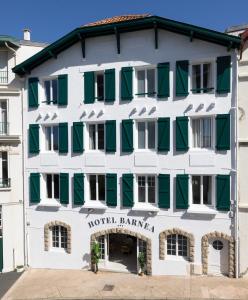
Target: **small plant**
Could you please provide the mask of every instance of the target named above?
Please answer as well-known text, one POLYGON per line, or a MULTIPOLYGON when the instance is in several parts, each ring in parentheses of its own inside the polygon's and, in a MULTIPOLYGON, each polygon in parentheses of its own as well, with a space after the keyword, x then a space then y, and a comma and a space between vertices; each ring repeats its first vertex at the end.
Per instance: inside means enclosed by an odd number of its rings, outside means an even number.
POLYGON ((140 275, 143 276, 145 270, 146 260, 145 254, 144 252, 140 252, 138 256, 138 261, 139 265, 141 272, 140 270, 140 275))
POLYGON ((17 273, 22 272, 24 271, 24 266, 22 265, 17 265, 16 268, 16 272, 19 272, 17 273))
POLYGON ((100 246, 98 242, 96 241, 95 241, 92 247, 91 251, 91 255, 92 265, 94 273, 97 273, 98 271, 98 265, 101 253, 100 250, 100 246))

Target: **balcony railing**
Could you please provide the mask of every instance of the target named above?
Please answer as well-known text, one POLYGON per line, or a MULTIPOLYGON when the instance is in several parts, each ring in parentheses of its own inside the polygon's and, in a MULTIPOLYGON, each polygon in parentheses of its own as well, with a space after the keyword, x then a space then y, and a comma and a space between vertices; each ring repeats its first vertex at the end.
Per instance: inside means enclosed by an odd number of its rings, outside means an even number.
POLYGON ((0 84, 7 84, 8 82, 8 71, 0 71, 0 84))
POLYGON ((9 133, 9 123, 7 122, 0 122, 0 135, 8 135, 9 133))
POLYGON ((0 178, 0 189, 3 188, 10 188, 11 186, 11 179, 9 178, 0 178))

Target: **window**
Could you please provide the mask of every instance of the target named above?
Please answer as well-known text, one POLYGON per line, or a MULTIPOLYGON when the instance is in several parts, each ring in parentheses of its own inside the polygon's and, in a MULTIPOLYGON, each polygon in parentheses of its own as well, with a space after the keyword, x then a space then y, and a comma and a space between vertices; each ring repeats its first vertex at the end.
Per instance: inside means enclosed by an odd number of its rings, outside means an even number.
POLYGON ((193 119, 192 122, 192 126, 193 144, 193 148, 211 148, 212 146, 212 118, 208 117, 204 117, 206 118, 193 119))
POLYGON ((138 149, 155 149, 155 145, 156 129, 156 123, 153 121, 149 121, 145 122, 139 122, 137 123, 138 135, 138 149))
POLYGON ((149 203, 154 204, 156 201, 156 180, 155 176, 147 175, 140 175, 137 177, 138 183, 138 202, 145 203, 149 203))
POLYGON ((1 101, 0 104, 0 134, 8 134, 8 130, 7 115, 7 101, 5 100, 6 101, 1 101))
POLYGON ((0 205, 0 239, 2 236, 2 223, 3 225, 2 220, 2 205, 0 205))
POLYGON ((96 92, 96 99, 99 101, 103 101, 104 99, 104 73, 102 72, 96 72, 95 75, 96 92))
POLYGON ((193 176, 192 177, 192 204, 211 205, 212 205, 212 176, 203 176, 195 175, 193 176))
POLYGON ((58 82, 57 77, 56 79, 52 79, 46 80, 44 81, 45 99, 47 104, 57 104, 58 100, 58 82))
POLYGON ((139 239, 138 240, 138 247, 139 253, 144 253, 145 258, 146 258, 147 250, 146 252, 147 246, 147 245, 146 241, 139 239))
POLYGON ((156 93, 155 90, 155 69, 151 68, 147 69, 137 70, 136 77, 137 75, 137 96, 140 97, 148 96, 149 97, 154 97, 156 93))
POLYGON ((49 199, 59 199, 59 174, 46 174, 46 197, 49 199))
POLYGON ((1 162, 1 168, 0 173, 1 171, 0 182, 0 188, 5 188, 10 187, 10 181, 8 177, 8 154, 5 150, 4 152, 0 152, 1 162))
POLYGON ((179 234, 172 234, 167 236, 167 254, 169 255, 187 257, 188 255, 188 242, 187 237, 184 236, 179 234))
POLYGON ((89 175, 90 194, 90 200, 99 201, 105 201, 105 175, 89 175))
POLYGON ((212 76, 211 71, 211 63, 205 63, 201 64, 196 64, 192 65, 192 92, 195 93, 206 93, 212 90, 213 89, 212 85, 212 81, 211 76, 212 76))
POLYGON ((92 150, 104 150, 105 148, 105 125, 103 124, 90 124, 89 127, 89 149, 92 150))
POLYGON ((55 248, 60 248, 67 249, 67 243, 68 237, 67 228, 64 227, 59 225, 56 225, 52 227, 52 247, 55 248))
POLYGON ((45 150, 48 151, 58 151, 59 128, 58 125, 53 125, 55 126, 46 126, 45 129, 45 150))
POLYGON ((222 250, 224 245, 223 246, 223 242, 219 240, 214 240, 216 241, 213 241, 212 245, 215 250, 222 250))
POLYGON ((100 253, 100 259, 105 259, 105 237, 104 235, 99 237, 98 236, 97 242, 99 243, 100 253))
POLYGON ((0 51, 0 84, 4 84, 8 83, 8 52, 6 51, 0 51))

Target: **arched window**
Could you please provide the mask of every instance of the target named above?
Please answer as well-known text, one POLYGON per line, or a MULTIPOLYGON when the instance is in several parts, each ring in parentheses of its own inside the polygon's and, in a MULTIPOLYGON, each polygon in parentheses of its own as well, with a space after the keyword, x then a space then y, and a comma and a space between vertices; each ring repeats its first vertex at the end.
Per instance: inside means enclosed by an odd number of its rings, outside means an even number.
POLYGON ((167 236, 167 255, 179 256, 188 258, 188 239, 186 236, 179 234, 172 234, 167 236))
POLYGON ((52 248, 58 248, 67 249, 68 247, 68 235, 67 228, 63 226, 59 225, 55 225, 51 227, 52 237, 52 248))

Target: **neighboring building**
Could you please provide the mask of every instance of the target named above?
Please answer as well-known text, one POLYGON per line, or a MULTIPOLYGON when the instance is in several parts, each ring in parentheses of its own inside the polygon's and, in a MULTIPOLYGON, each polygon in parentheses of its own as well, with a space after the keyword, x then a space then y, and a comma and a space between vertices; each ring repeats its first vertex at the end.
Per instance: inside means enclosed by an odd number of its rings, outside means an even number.
POLYGON ((247 254, 248 240, 248 234, 247 230, 248 226, 248 193, 247 176, 248 162, 247 158, 248 154, 248 116, 247 118, 248 110, 248 24, 245 25, 237 26, 228 28, 227 33, 237 36, 241 36, 242 41, 241 45, 239 62, 238 63, 238 76, 237 80, 238 84, 238 132, 238 196, 239 224, 238 228, 240 244, 239 251, 240 277, 248 274, 248 258, 247 254))
POLYGON ((25 40, 18 40, 12 37, 0 35, 0 271, 5 272, 13 270, 18 265, 24 265, 24 233, 23 210, 23 171, 22 148, 22 91, 24 82, 18 78, 15 73, 12 72, 12 68, 37 52, 44 48, 45 44, 32 42, 29 40, 30 34, 28 30, 24 30, 24 36, 25 40))
POLYGON ((37 268, 61 268, 88 269, 91 264, 91 247, 95 240, 99 240, 101 251, 100 268, 138 272, 137 258, 140 252, 145 252, 147 274, 223 274, 235 277, 236 175, 236 97, 237 55, 236 51, 240 46, 240 38, 199 27, 154 16, 138 15, 117 17, 79 27, 21 64, 14 68, 14 72, 26 78, 23 106, 24 116, 25 197, 27 222, 28 265, 37 268))

